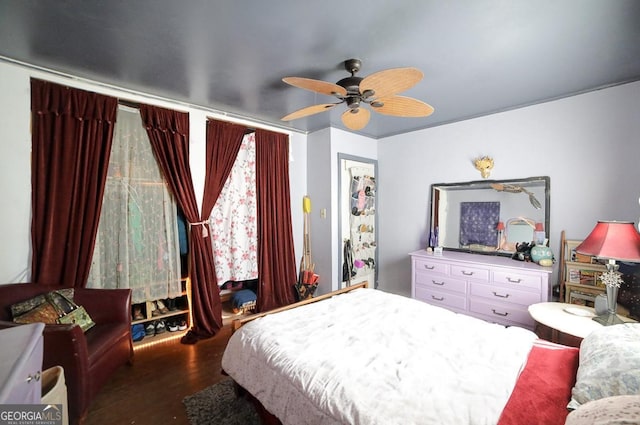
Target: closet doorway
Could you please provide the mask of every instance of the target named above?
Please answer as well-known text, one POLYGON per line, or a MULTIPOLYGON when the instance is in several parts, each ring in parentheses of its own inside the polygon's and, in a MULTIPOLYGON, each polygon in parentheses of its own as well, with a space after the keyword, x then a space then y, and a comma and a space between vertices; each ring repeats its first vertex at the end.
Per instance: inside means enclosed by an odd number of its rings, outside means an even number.
POLYGON ((377 160, 338 153, 338 174, 339 196, 338 202, 339 218, 338 222, 339 234, 339 270, 340 289, 363 281, 369 281, 369 287, 377 288, 377 267, 378 261, 377 238, 378 233, 377 224, 377 160))

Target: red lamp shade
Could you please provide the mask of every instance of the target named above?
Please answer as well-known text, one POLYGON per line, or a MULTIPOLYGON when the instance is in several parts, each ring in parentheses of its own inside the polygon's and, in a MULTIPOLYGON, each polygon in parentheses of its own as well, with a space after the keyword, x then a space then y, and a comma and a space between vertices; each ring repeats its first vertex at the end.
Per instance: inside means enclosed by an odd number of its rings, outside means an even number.
POLYGON ((505 230, 505 227, 504 222, 500 221, 499 221, 497 225, 496 230, 500 231, 501 230, 505 230))
POLYGON ((536 232, 540 232, 544 231, 543 223, 539 222, 536 222, 535 225, 535 229, 534 229, 536 232))
POLYGON ((640 262, 640 235, 632 222, 608 221, 598 221, 597 225, 582 243, 576 247, 576 252, 601 258, 632 262, 640 262))

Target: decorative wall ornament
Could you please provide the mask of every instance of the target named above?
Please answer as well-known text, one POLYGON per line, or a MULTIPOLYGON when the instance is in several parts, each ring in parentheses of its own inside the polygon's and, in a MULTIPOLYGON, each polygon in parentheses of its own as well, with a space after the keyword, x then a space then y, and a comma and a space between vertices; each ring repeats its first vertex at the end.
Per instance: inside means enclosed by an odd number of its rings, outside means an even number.
POLYGON ((475 167, 481 174, 482 178, 488 178, 490 175, 490 173, 494 166, 494 162, 493 158, 486 156, 475 159, 474 162, 475 167))

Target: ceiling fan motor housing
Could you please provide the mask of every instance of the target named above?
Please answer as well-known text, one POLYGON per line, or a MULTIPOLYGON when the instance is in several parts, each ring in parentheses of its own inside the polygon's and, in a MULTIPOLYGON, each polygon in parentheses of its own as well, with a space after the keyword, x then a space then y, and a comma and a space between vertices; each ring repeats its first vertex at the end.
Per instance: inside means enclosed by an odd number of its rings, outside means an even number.
POLYGON ((364 79, 361 77, 352 76, 341 79, 336 84, 346 89, 348 95, 360 95, 359 88, 360 82, 364 79))

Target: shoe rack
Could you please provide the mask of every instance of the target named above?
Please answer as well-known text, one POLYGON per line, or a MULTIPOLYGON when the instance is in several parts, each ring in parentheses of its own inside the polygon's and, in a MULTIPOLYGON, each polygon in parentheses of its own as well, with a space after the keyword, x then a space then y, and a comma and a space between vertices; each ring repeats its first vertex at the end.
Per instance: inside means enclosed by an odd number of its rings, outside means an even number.
POLYGON ((142 303, 132 304, 131 308, 132 320, 132 325, 141 324, 145 327, 146 334, 142 340, 134 341, 134 348, 157 343, 169 339, 180 337, 186 333, 190 326, 190 280, 187 278, 181 278, 182 294, 174 299, 164 299, 148 301, 142 303), (151 326, 154 333, 150 333, 151 326), (175 328, 172 324, 176 324, 175 328))

